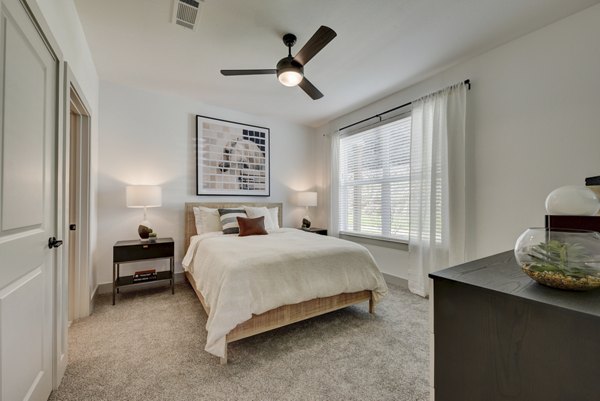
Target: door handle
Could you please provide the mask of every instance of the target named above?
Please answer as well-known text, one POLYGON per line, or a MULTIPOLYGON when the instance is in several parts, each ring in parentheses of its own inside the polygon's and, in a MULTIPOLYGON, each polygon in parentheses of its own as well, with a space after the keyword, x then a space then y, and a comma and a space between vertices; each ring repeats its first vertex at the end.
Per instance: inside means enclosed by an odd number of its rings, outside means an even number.
POLYGON ((50 237, 48 241, 48 246, 51 250, 51 248, 56 248, 60 247, 63 243, 63 241, 62 240, 58 240, 54 237, 50 237))

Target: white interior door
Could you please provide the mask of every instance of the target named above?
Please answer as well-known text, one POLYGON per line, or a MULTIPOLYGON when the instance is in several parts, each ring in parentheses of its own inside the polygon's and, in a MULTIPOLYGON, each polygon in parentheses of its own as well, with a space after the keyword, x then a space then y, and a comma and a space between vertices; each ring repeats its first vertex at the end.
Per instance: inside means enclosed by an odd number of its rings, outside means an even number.
POLYGON ((0 383, 0 400, 5 401, 30 400, 46 400, 52 388, 53 292, 53 273, 56 251, 48 247, 48 239, 56 234, 56 215, 57 61, 47 47, 28 14, 19 0, 0 0, 0 128, 0 383))

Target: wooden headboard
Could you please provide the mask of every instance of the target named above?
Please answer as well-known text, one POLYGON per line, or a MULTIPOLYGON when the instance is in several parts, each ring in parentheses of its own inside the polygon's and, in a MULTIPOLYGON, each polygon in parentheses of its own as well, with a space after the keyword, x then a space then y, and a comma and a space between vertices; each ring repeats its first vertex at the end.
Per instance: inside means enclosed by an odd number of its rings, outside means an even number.
POLYGON ((196 235, 195 219, 193 211, 193 207, 203 206, 209 208, 237 208, 242 206, 255 207, 263 207, 272 208, 277 207, 279 210, 278 214, 279 226, 282 227, 282 218, 283 214, 282 211, 283 203, 256 203, 240 202, 214 203, 192 202, 185 202, 185 226, 184 241, 185 245, 184 254, 187 250, 191 236, 196 235))

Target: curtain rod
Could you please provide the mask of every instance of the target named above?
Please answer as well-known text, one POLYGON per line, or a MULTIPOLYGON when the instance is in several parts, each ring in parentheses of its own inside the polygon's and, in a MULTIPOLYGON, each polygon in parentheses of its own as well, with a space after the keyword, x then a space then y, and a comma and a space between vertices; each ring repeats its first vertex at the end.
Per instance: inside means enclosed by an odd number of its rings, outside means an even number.
MULTIPOLYGON (((352 127, 365 122, 371 119, 376 118, 380 118, 384 115, 412 104, 412 102, 407 102, 409 103, 406 103, 383 112, 364 119, 349 125, 343 127, 338 129, 338 131, 341 131, 352 127)), ((471 87, 470 79, 468 79, 462 82, 466 85, 467 85, 468 91, 469 89, 470 91, 471 87)))

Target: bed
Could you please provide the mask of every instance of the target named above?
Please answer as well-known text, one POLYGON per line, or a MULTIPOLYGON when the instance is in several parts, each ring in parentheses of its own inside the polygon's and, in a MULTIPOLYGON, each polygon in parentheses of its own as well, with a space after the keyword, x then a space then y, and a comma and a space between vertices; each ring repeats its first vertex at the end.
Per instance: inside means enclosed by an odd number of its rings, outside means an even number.
POLYGON ((185 241, 186 255, 183 262, 186 278, 194 290, 208 316, 206 350, 219 358, 222 364, 227 363, 227 344, 248 337, 362 302, 369 302, 369 313, 374 313, 375 303, 388 292, 383 278, 370 254, 360 245, 330 237, 321 236, 296 229, 286 228, 270 231, 269 235, 241 237, 219 233, 204 233, 197 236, 193 208, 200 205, 209 208, 238 208, 242 206, 278 208, 278 224, 282 227, 282 203, 185 203, 185 241))

